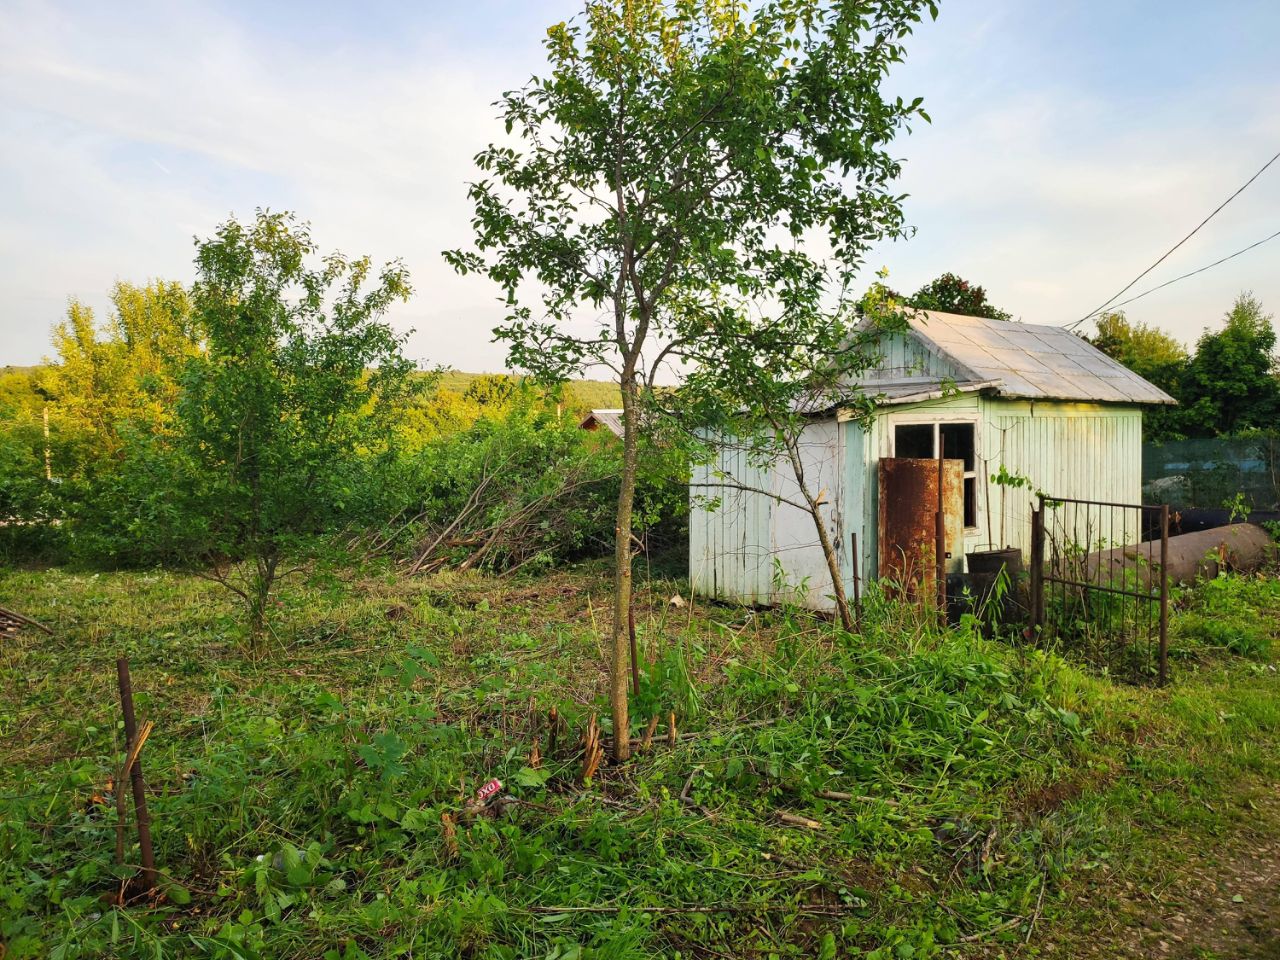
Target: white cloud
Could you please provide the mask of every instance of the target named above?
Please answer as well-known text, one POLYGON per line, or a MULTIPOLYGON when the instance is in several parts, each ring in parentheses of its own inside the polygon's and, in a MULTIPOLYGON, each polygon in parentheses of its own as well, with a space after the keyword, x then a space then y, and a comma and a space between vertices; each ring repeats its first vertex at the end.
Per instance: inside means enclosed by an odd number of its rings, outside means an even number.
MULTIPOLYGON (((919 230, 910 242, 882 247, 870 263, 890 266, 892 283, 907 291, 948 269, 985 285, 994 301, 1028 322, 1063 323, 1077 318, 1106 300, 1187 233, 1280 147, 1280 74, 1251 72, 1245 60, 1213 59, 1213 50, 1196 48, 1198 23, 1185 17, 1181 30, 1189 44, 1168 57, 1166 75, 1148 78, 1138 64, 1119 82, 1095 83, 1074 63, 1094 57, 1111 41, 1117 57, 1138 60, 1121 36, 1061 34, 1055 24, 1031 35, 1011 11, 1036 18, 1045 10, 954 0, 943 5, 943 21, 934 32, 923 30, 896 87, 924 94, 934 120, 898 145, 907 162, 903 179, 909 219, 919 230)), ((1186 341, 1220 318, 1240 289, 1249 288, 1280 310, 1279 242, 1126 307, 1130 317, 1164 326, 1186 341)), ((1136 293, 1244 247, 1280 228, 1280 163, 1130 292, 1136 293)), ((1254 18, 1276 20, 1260 7, 1254 18)))
POLYGON ((401 255, 411 267, 418 295, 395 319, 420 328, 412 349, 426 361, 497 367, 503 352, 488 344, 488 330, 499 315, 492 289, 476 278, 458 279, 439 257, 440 250, 465 241, 469 232, 465 181, 474 175, 470 157, 497 132, 492 116, 495 71, 459 58, 424 57, 416 62, 371 63, 351 51, 318 56, 251 37, 236 25, 190 7, 163 8, 124 24, 113 22, 118 12, 104 7, 71 19, 42 5, 11 10, 0 23, 0 91, 6 148, 0 167, 18 190, 0 211, 0 278, 17 296, 2 318, 8 355, 29 361, 43 349, 44 332, 69 294, 101 302, 112 279, 190 275, 191 235, 206 235, 231 212, 244 217, 256 206, 294 209, 312 222, 320 245, 387 259, 401 255))
MULTIPOLYGON (((100 304, 114 278, 191 277, 191 236, 206 235, 231 212, 244 218, 257 206, 293 209, 312 221, 321 247, 407 260, 419 293, 395 320, 418 330, 410 349, 421 360, 474 369, 501 367, 504 352, 487 341, 501 309, 483 278, 454 276, 438 254, 471 238, 465 188, 476 149, 499 134, 490 101, 540 66, 542 52, 534 30, 509 49, 422 32, 383 49, 366 36, 326 45, 290 42, 190 3, 86 6, 72 13, 44 3, 10 3, 0 13, 0 251, 0 363, 34 361, 46 348, 48 329, 72 294, 100 304)), ((949 0, 939 23, 920 27, 893 90, 924 95, 934 120, 894 147, 908 160, 902 185, 915 238, 875 250, 867 267, 891 266, 890 283, 908 290, 949 269, 987 286, 994 301, 1031 322, 1067 322, 1104 300, 1180 237, 1280 146, 1280 79, 1275 72, 1240 79, 1220 55, 1215 71, 1194 56, 1197 25, 1188 19, 1175 64, 1188 83, 1167 93, 1135 69, 1123 84, 1090 84, 1086 66, 1071 67, 1108 38, 1096 33, 1068 34, 1060 7, 949 0)), ((1280 308, 1279 241, 1130 307, 1131 316, 1166 326, 1186 340, 1218 317, 1244 286, 1280 308)), ((1271 171, 1150 278, 1153 284, 1240 248, 1280 228, 1280 167, 1271 171)), ((489 36, 483 13, 475 13, 473 32, 489 36)))

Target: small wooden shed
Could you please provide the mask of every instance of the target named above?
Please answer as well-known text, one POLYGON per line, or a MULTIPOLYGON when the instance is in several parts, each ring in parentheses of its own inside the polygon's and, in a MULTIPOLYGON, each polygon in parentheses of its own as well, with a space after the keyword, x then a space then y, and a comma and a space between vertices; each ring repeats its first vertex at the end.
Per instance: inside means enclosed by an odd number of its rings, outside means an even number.
POLYGON ((623 409, 591 409, 587 415, 579 422, 579 428, 585 430, 594 432, 603 429, 619 438, 623 437, 623 409))
MULTIPOLYGON (((853 584, 852 544, 856 537, 860 576, 875 578, 892 544, 881 543, 882 515, 926 509, 932 519, 937 503, 917 503, 921 491, 908 479, 909 461, 937 460, 940 449, 947 462, 943 478, 949 573, 964 570, 964 554, 1000 544, 1028 550, 1034 488, 1059 497, 1138 503, 1141 495, 1142 411, 1145 405, 1175 403, 1168 395, 1064 328, 916 310, 906 330, 881 337, 879 363, 848 392, 875 398, 875 415, 867 426, 838 403, 812 418, 801 438, 806 477, 812 491, 823 491, 824 521, 837 548, 847 592, 853 584), (1031 490, 996 487, 986 479, 1000 469, 1029 478, 1031 490), (895 461, 902 461, 903 473, 894 474, 895 461)), ((832 607, 830 578, 810 515, 785 501, 799 499, 790 464, 755 465, 734 444, 724 444, 715 463, 695 469, 691 482, 690 577, 695 594, 756 604, 797 598, 815 610, 832 607)))

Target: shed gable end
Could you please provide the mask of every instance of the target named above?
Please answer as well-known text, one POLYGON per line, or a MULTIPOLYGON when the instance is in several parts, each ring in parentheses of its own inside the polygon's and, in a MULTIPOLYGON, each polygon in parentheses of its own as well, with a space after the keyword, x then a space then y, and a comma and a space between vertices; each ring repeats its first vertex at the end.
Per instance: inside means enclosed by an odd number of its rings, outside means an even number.
POLYGON ((886 333, 880 340, 880 358, 873 369, 863 376, 862 381, 898 381, 919 378, 960 381, 974 379, 968 370, 909 331, 886 333))

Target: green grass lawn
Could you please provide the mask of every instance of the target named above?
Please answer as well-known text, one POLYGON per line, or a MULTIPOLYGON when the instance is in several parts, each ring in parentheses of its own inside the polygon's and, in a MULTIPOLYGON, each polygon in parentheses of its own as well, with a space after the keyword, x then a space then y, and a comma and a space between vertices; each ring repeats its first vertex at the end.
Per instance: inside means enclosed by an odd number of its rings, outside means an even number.
POLYGON ((241 652, 235 607, 216 584, 168 573, 80 573, 58 570, 0 572, 0 601, 52 626, 53 639, 29 630, 4 642, 0 691, 0 931, 5 957, 417 957, 554 958, 1012 955, 1088 943, 1098 908, 1118 883, 1165 871, 1249 818, 1248 791, 1275 782, 1280 754, 1280 690, 1271 645, 1280 630, 1280 591, 1274 578, 1225 578, 1181 596, 1175 614, 1175 683, 1164 691, 1119 686, 1043 654, 983 639, 970 625, 942 633, 915 611, 871 599, 864 636, 846 636, 808 615, 691 603, 680 582, 648 583, 636 612, 646 677, 633 702, 637 734, 662 717, 651 750, 581 781, 581 736, 593 713, 606 729, 603 658, 609 591, 604 569, 592 566, 527 581, 453 577, 408 581, 384 569, 291 581, 281 593, 274 648, 257 661, 241 652), (118 901, 139 857, 131 835, 124 866, 114 865, 115 813, 106 785, 123 758, 113 659, 130 657, 140 718, 156 723, 144 754, 163 895, 118 901), (472 817, 464 809, 479 786, 496 775, 511 799, 472 817))

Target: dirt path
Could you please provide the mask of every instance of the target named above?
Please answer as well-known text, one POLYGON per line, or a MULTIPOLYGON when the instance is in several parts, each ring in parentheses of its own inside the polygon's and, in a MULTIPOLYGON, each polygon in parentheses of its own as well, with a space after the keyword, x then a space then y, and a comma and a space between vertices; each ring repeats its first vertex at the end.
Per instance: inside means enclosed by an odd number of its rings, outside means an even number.
POLYGON ((1243 801, 1248 805, 1248 815, 1240 830, 1210 848, 1182 850, 1186 861, 1153 884, 1126 884, 1122 891, 1102 892, 1089 910, 1097 926, 1089 930, 1077 930, 1045 951, 1053 956, 1139 958, 1169 958, 1203 960, 1280 960, 1280 790, 1274 786, 1243 801))

